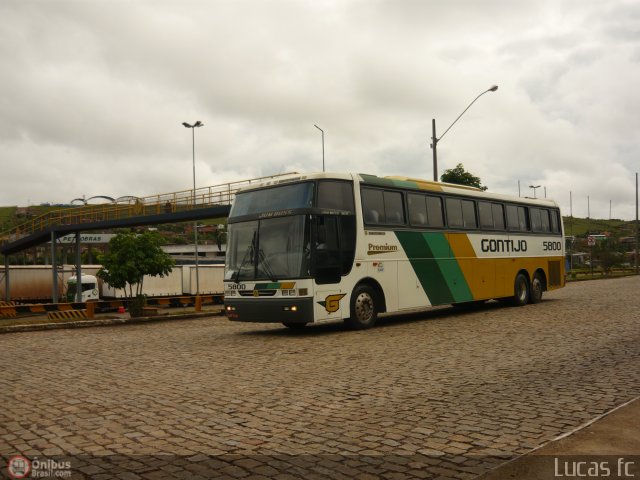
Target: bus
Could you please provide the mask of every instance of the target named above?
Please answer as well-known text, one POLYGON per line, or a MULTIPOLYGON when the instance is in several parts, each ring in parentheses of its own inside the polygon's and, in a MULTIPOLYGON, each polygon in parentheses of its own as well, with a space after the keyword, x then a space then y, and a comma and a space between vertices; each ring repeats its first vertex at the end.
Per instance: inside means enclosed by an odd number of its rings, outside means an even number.
POLYGON ((408 178, 349 173, 316 173, 292 175, 243 188, 237 192, 229 216, 224 286, 226 315, 230 320, 248 322, 279 322, 292 329, 323 322, 342 321, 355 330, 373 327, 380 313, 393 313, 449 304, 460 305, 497 299, 519 306, 541 302, 543 292, 563 287, 565 283, 563 225, 558 204, 552 200, 523 198, 489 193, 472 187, 408 178))

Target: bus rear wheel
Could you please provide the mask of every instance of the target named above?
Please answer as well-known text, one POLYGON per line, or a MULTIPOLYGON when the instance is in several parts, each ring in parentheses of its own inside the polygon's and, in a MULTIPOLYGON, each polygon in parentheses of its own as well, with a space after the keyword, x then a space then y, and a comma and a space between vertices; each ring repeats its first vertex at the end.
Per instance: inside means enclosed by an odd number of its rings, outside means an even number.
POLYGON ((377 296, 374 290, 369 285, 359 285, 354 291, 351 297, 350 314, 350 318, 346 320, 347 325, 353 329, 361 330, 370 328, 374 326, 377 320, 378 310, 377 296))
POLYGON ((536 272, 531 283, 530 299, 530 303, 534 304, 539 303, 542 299, 544 288, 544 282, 540 274, 541 273, 536 272))
POLYGON ((520 272, 516 277, 514 284, 514 295, 511 300, 512 305, 517 306, 523 306, 529 303, 530 295, 530 287, 529 282, 527 276, 520 272))

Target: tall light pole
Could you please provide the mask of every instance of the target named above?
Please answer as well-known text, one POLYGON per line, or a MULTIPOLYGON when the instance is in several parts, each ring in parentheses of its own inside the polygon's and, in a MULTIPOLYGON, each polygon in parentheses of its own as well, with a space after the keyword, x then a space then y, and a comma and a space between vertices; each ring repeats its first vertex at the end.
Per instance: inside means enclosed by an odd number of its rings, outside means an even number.
POLYGON ((437 144, 451 128, 462 116, 480 97, 486 93, 491 92, 495 92, 498 88, 497 84, 493 86, 479 94, 463 111, 454 121, 444 132, 439 139, 436 135, 436 130, 435 119, 432 119, 432 140, 431 147, 433 151, 433 165, 434 181, 438 181, 437 153, 437 144))
MULTIPOLYGON (((195 158, 195 128, 205 126, 201 121, 197 121, 192 125, 186 122, 182 123, 183 127, 192 129, 192 149, 193 171, 193 208, 195 208, 196 200, 196 181, 195 158)), ((194 223, 194 240, 196 275, 196 290, 195 294, 199 295, 199 263, 198 240, 198 229, 197 220, 194 223)))
POLYGON ((536 193, 536 189, 541 187, 539 186, 541 185, 529 185, 529 188, 532 188, 534 193, 534 198, 537 198, 536 193))
POLYGON ((636 274, 637 276, 639 272, 638 269, 638 243, 640 236, 640 227, 638 221, 638 172, 636 172, 636 256, 635 260, 636 268, 636 274))
POLYGON ((322 129, 315 124, 314 123, 314 127, 321 131, 322 139, 322 171, 325 172, 325 158, 324 139, 324 133, 323 129, 322 129))

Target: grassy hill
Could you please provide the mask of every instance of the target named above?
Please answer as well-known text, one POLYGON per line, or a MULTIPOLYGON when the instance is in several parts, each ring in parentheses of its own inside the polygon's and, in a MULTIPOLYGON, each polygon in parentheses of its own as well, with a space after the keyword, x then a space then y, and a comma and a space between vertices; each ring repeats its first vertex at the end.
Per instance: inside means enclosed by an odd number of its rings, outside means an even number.
POLYGON ((567 236, 571 235, 579 237, 589 234, 601 234, 605 232, 609 232, 616 237, 633 236, 635 232, 635 221, 625 221, 617 219, 606 220, 602 219, 592 219, 563 217, 565 232, 567 236))
MULTIPOLYGON (((617 237, 633 236, 635 231, 635 222, 616 219, 609 220, 563 217, 565 234, 579 237, 588 235, 586 233, 597 234, 608 232, 617 237)), ((60 206, 31 206, 27 208, 19 208, 15 206, 10 206, 0 207, 0 233, 9 230, 31 218, 33 218, 53 210, 57 210, 61 208, 60 206)), ((208 225, 214 225, 220 223, 225 223, 223 219, 209 219, 198 222, 201 224, 208 225)))
POLYGON ((7 231, 31 219, 52 211, 59 210, 65 207, 58 206, 39 205, 37 206, 22 207, 10 206, 0 206, 0 233, 7 231))
POLYGON ((0 207, 0 232, 10 229, 14 224, 16 216, 17 207, 0 207))

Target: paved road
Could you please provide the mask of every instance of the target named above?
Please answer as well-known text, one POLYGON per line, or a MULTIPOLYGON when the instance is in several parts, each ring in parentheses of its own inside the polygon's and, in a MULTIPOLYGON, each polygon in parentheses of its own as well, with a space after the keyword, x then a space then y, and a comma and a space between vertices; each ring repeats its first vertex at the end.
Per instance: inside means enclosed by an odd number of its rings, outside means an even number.
POLYGON ((373 330, 357 332, 343 330, 342 325, 317 326, 297 334, 277 325, 236 324, 219 317, 127 326, 0 334, 0 359, 4 366, 0 382, 0 455, 7 457, 17 453, 42 459, 68 455, 74 475, 95 478, 280 478, 472 478, 513 457, 526 452, 640 394, 640 277, 576 283, 546 295, 542 304, 513 309, 492 304, 465 314, 449 309, 385 319, 373 330))

